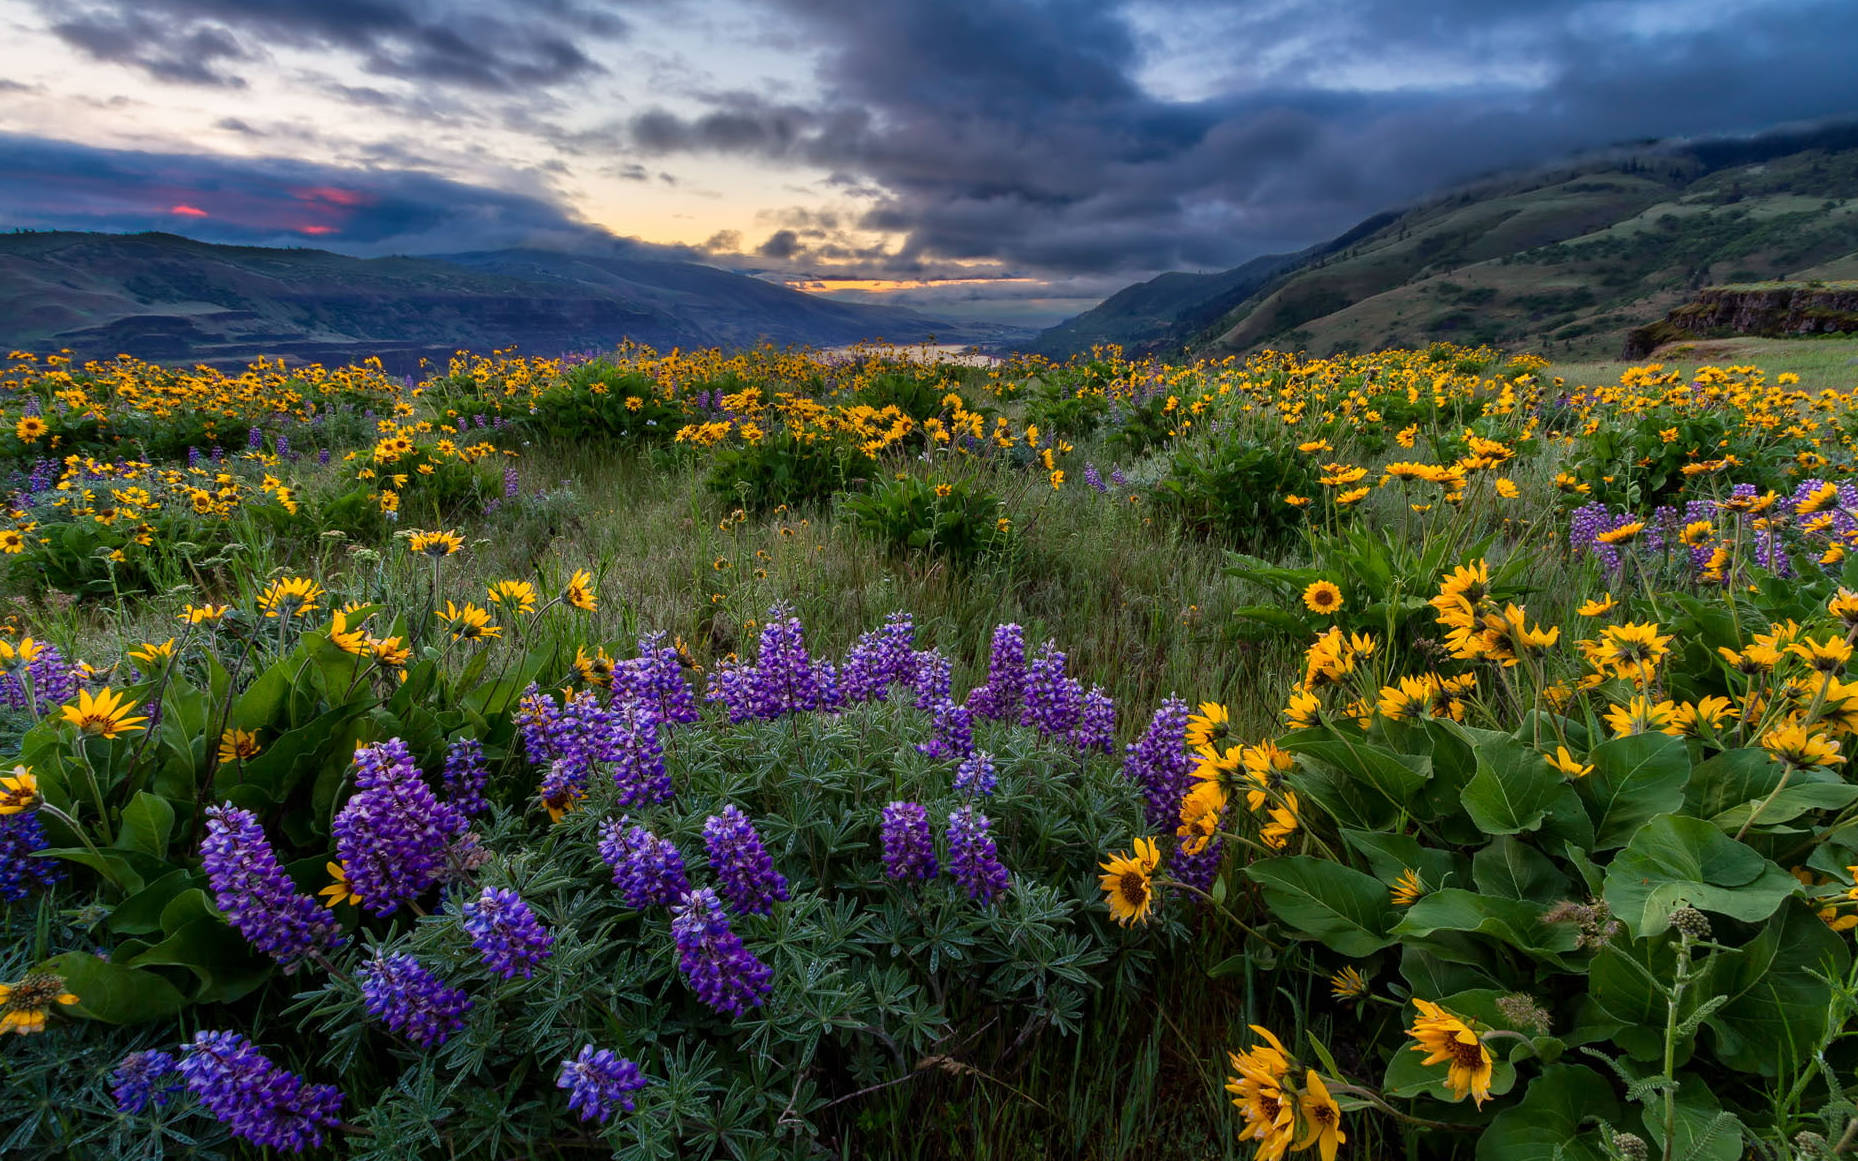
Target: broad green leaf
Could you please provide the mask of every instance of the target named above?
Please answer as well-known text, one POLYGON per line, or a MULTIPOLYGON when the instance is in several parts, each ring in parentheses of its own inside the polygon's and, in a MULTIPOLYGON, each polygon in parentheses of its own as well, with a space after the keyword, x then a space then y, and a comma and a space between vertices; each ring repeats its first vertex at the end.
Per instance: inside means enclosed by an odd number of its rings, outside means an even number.
POLYGON ((1529 844, 1512 836, 1504 835, 1497 838, 1473 856, 1473 874, 1475 885, 1480 892, 1509 899, 1550 902, 1567 897, 1569 881, 1548 858, 1529 844))
POLYGON ((1520 1103, 1500 1111, 1478 1139, 1476 1151, 1477 1161, 1604 1161, 1606 1154, 1597 1128, 1588 1127, 1590 1122, 1619 1123, 1620 1108, 1611 1083, 1593 1069, 1577 1064, 1548 1064, 1530 1083, 1520 1103))
MULTIPOLYGON (((1744 1127, 1736 1116, 1724 1112, 1702 1077, 1680 1076, 1674 1107, 1675 1119, 1671 1156, 1686 1161, 1739 1161, 1743 1156, 1744 1127)), ((1644 1118, 1654 1155, 1662 1154, 1666 1146, 1663 1117, 1648 1111, 1644 1118)))
POLYGON ((1473 822, 1487 835, 1514 834, 1538 828, 1565 787, 1564 779, 1539 753, 1507 736, 1499 735, 1477 744, 1478 769, 1464 790, 1463 805, 1473 822))
POLYGON ((175 821, 175 813, 172 805, 163 799, 146 791, 137 791, 129 803, 123 808, 115 844, 118 848, 138 851, 157 858, 165 857, 175 821))
POLYGON ((1668 929, 1670 912, 1685 904, 1749 922, 1758 922, 1773 914, 1785 898, 1801 891, 1799 882, 1751 848, 1728 837, 1710 822, 1679 815, 1661 815, 1644 825, 1607 869, 1604 898, 1635 938, 1660 935, 1668 929))
POLYGON ((269 960, 255 953, 248 942, 222 920, 208 915, 189 920, 160 943, 142 952, 123 966, 132 967, 172 966, 188 969, 199 979, 199 987, 193 999, 197 1003, 230 1002, 250 993, 270 976, 273 965, 269 960))
POLYGON ((1639 827, 1656 815, 1681 809, 1691 767, 1689 752, 1681 740, 1659 732, 1615 738, 1595 746, 1587 756, 1594 772, 1574 782, 1578 792, 1585 801, 1595 828, 1594 850, 1606 850, 1625 845, 1639 827))
MULTIPOLYGON (((1697 765, 1686 789, 1684 812, 1696 817, 1711 817, 1740 804, 1763 798, 1779 784, 1785 768, 1760 748, 1745 748, 1720 753, 1697 765)), ((1795 772, 1794 781, 1802 780, 1802 772, 1795 772)))
POLYGON ((1409 809, 1416 793, 1431 776, 1430 759, 1423 755, 1401 754, 1364 740, 1343 736, 1330 729, 1299 731, 1283 739, 1283 747, 1293 753, 1314 757, 1373 789, 1390 802, 1404 809, 1409 809))
POLYGON ((1332 861, 1307 855, 1265 860, 1246 867, 1246 875, 1259 885, 1269 906, 1278 919, 1303 937, 1316 939, 1342 955, 1362 958, 1392 943, 1388 933, 1395 919, 1387 885, 1375 878, 1332 861))
POLYGON ((1787 823, 1813 811, 1842 809, 1858 800, 1858 785, 1841 782, 1791 782, 1771 797, 1748 801, 1712 816, 1711 821, 1724 831, 1732 834, 1740 830, 1752 815, 1756 817, 1755 827, 1763 827, 1787 823))
MULTIPOLYGON (((1439 955, 1429 946, 1410 942, 1402 944, 1400 971, 1412 994, 1427 997, 1496 986, 1496 976, 1480 964, 1463 957, 1447 958, 1439 955)), ((1480 957, 1471 957, 1500 970, 1496 955, 1487 955, 1480 957)), ((1462 940, 1467 947, 1470 940, 1462 940)))
POLYGON ((1372 873, 1386 883, 1391 883, 1409 868, 1417 870, 1426 885, 1432 888, 1463 884, 1464 860, 1451 852, 1424 847, 1413 836, 1345 828, 1341 833, 1345 843, 1368 861, 1372 873))
MULTIPOLYGON (((1657 1060, 1661 1056, 1668 1001, 1661 987, 1672 980, 1675 970, 1675 951, 1669 939, 1630 940, 1621 932, 1590 961, 1588 973, 1589 998, 1598 1012, 1584 1013, 1582 1023, 1604 1020, 1616 1025, 1610 1037, 1631 1056, 1640 1060, 1657 1060)), ((1688 988, 1679 1010, 1680 1021, 1690 1015, 1701 1001, 1700 988, 1688 988)), ((1681 1065, 1691 1057, 1695 1038, 1686 1034, 1678 1043, 1676 1063, 1681 1065)))
POLYGON ((185 869, 176 869, 150 883, 140 891, 130 896, 112 910, 106 924, 112 932, 125 935, 148 934, 160 931, 162 910, 174 897, 196 885, 194 872, 185 869))
POLYGON ((102 959, 86 952, 71 951, 54 957, 41 966, 64 977, 66 990, 79 997, 79 1002, 70 1011, 111 1024, 135 1024, 165 1019, 180 1011, 187 1001, 181 992, 159 975, 102 959))
POLYGON ((1804 902, 1790 902, 1747 944, 1733 952, 1717 952, 1711 956, 1708 994, 1727 994, 1731 999, 1704 1022, 1716 1034, 1716 1055, 1727 1067, 1764 1076, 1790 1073, 1815 1051, 1831 1017, 1834 997, 1826 979, 1844 979, 1852 961, 1846 938, 1828 928, 1804 902))
POLYGON ((1547 925, 1540 923, 1541 905, 1458 889, 1434 890, 1407 909, 1392 933, 1404 938, 1423 939, 1441 930, 1485 935, 1533 956, 1553 961, 1562 953, 1573 950, 1579 933, 1566 924, 1547 925))

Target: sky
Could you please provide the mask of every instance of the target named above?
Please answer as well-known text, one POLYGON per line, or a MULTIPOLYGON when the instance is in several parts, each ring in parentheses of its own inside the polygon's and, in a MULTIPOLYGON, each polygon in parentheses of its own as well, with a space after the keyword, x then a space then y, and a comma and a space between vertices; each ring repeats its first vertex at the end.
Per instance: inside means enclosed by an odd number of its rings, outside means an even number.
POLYGON ((1476 176, 1650 138, 1734 135, 1858 113, 1858 16, 1849 0, 382 0, 0 0, 0 228, 163 229, 211 241, 320 246, 366 256, 498 248, 640 246, 760 274, 817 293, 1043 326, 1161 270, 1216 270, 1327 239, 1369 215, 1476 176))

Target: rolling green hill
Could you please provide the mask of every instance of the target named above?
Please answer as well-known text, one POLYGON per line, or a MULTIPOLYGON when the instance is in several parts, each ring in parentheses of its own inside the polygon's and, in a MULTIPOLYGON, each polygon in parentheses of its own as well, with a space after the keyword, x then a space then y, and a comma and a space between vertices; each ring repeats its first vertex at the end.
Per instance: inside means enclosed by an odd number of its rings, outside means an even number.
MULTIPOLYGON (((1210 354, 1242 353, 1266 347, 1295 348, 1323 354, 1450 341, 1532 349, 1564 358, 1611 356, 1623 348, 1629 331, 1663 317, 1706 285, 1767 280, 1831 279, 1858 275, 1858 127, 1842 126, 1803 134, 1636 149, 1524 176, 1488 180, 1375 219, 1296 259, 1192 333, 1189 346, 1210 354)), ((1105 334, 1122 325, 1125 345, 1144 350, 1177 343, 1182 322, 1204 315, 1213 298, 1174 304, 1173 315, 1144 328, 1106 314, 1128 290, 1103 303, 1091 325, 1105 334)), ((1088 314, 1057 328, 1077 332, 1088 314)))

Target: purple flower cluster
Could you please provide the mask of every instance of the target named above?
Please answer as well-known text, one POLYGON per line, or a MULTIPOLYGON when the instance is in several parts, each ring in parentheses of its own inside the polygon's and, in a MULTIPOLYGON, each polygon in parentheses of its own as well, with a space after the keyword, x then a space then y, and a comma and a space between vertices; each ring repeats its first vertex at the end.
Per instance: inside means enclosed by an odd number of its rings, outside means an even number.
POLYGON ((1055 642, 1046 641, 1028 669, 1022 721, 1047 737, 1067 734, 1083 722, 1085 695, 1082 683, 1066 674, 1067 655, 1057 649, 1055 642))
POLYGON ((31 889, 47 890, 64 876, 57 862, 52 859, 35 858, 33 853, 47 848, 48 844, 38 812, 34 810, 0 817, 0 900, 17 901, 26 898, 31 889))
POLYGON ((750 1007, 759 1006, 771 991, 772 969, 747 951, 740 938, 733 931, 716 893, 704 887, 687 894, 673 912, 672 933, 679 955, 679 967, 689 986, 703 1003, 722 1014, 736 1016, 750 1007))
POLYGON ((701 719, 689 682, 685 678, 678 650, 665 643, 665 634, 660 632, 641 636, 638 642, 639 656, 615 665, 613 686, 615 699, 642 703, 653 709, 662 723, 694 723, 701 719))
POLYGON ((968 755, 958 766, 954 780, 954 787, 957 792, 970 797, 992 796, 997 786, 997 777, 991 753, 977 750, 968 755))
POLYGON ((737 661, 718 666, 705 698, 725 704, 731 722, 774 719, 789 713, 836 709, 840 703, 838 673, 830 661, 812 659, 806 649, 802 624, 784 605, 771 608, 760 635, 758 656, 753 664, 737 661))
POLYGON ((260 824, 251 812, 228 804, 207 809, 206 835, 201 846, 202 863, 218 907, 231 926, 265 954, 289 966, 312 952, 338 947, 343 941, 334 918, 311 896, 300 892, 281 866, 260 824))
POLYGON ((556 818, 575 808, 576 803, 586 796, 586 769, 564 758, 552 761, 538 788, 538 796, 545 808, 556 818))
POLYGON ((1106 754, 1113 751, 1116 718, 1113 702, 1100 686, 1093 685, 1084 695, 1080 721, 1067 732, 1067 739, 1073 747, 1085 752, 1096 750, 1106 754))
POLYGON ((1223 854, 1224 838, 1216 838, 1207 843, 1198 853, 1189 853, 1178 845, 1169 864, 1169 875, 1174 881, 1203 892, 1211 891, 1223 854))
POLYGON ((1120 467, 1113 465, 1110 477, 1111 483, 1119 487, 1126 486, 1128 482, 1126 477, 1120 467))
POLYGON ((623 705, 616 714, 612 734, 615 752, 613 759, 612 775, 620 790, 619 803, 626 807, 669 802, 673 796, 673 786, 664 761, 660 721, 655 710, 644 704, 623 705))
POLYGON ((545 765, 560 752, 562 741, 561 711, 551 696, 542 693, 537 685, 531 682, 520 699, 517 712, 513 715, 528 761, 535 766, 545 765))
POLYGON ((1126 747, 1122 774, 1143 790, 1146 820, 1151 828, 1167 827, 1175 820, 1196 763, 1186 749, 1185 738, 1190 712, 1188 704, 1178 697, 1170 697, 1158 707, 1141 737, 1126 747))
POLYGON ((657 837, 640 825, 625 827, 625 819, 602 822, 598 848, 601 858, 612 870, 612 879, 629 907, 642 910, 652 905, 673 903, 690 890, 682 856, 672 842, 657 837))
POLYGON ((255 1145, 294 1153, 323 1143, 325 1128, 338 1125, 343 1096, 334 1086, 307 1084, 298 1076, 275 1065, 239 1033, 227 1031, 200 1031, 184 1047, 178 1069, 190 1090, 208 1112, 237 1136, 255 1145))
POLYGON ((995 842, 990 833, 991 821, 968 805, 949 815, 949 872, 959 885, 967 890, 971 898, 987 904, 1009 885, 1009 874, 999 859, 995 842))
POLYGON ((962 760, 974 751, 973 729, 973 716, 969 709, 945 698, 937 702, 932 709, 931 736, 929 741, 915 745, 918 751, 936 760, 962 760))
POLYGON ((915 672, 914 625, 909 613, 891 613, 883 627, 862 634, 848 653, 840 672, 840 686, 846 702, 885 701, 890 684, 910 683, 915 672))
POLYGON ((358 979, 368 1012, 424 1049, 439 1045, 464 1026, 464 1014, 474 1006, 464 991, 446 984, 409 954, 378 955, 358 972, 358 979))
POLYGON ((918 710, 931 710, 936 703, 952 696, 952 661, 938 650, 916 651, 912 658, 910 683, 916 695, 914 705, 918 710))
POLYGON ((461 910, 463 925, 483 961, 490 970, 506 979, 533 976, 535 967, 552 954, 554 936, 539 923, 525 902, 513 890, 485 887, 477 900, 462 904, 461 910))
POLYGON ((883 808, 880 829, 885 871, 890 878, 900 880, 934 878, 938 869, 934 851, 933 840, 925 808, 914 802, 891 802, 883 808))
POLYGON ((119 1111, 128 1114, 138 1114, 146 1111, 150 1106, 165 1107, 173 1095, 181 1086, 176 1074, 176 1061, 172 1054, 157 1050, 145 1050, 126 1054, 112 1073, 112 1094, 119 1111))
POLYGON ((452 741, 447 748, 441 775, 441 790, 446 800, 468 818, 485 812, 489 806, 484 794, 488 784, 489 774, 481 742, 474 738, 462 737, 452 741))
POLYGON ((727 804, 718 815, 708 816, 704 826, 704 837, 710 864, 719 877, 721 893, 735 913, 739 915, 770 913, 773 904, 789 899, 787 880, 775 868, 759 835, 746 815, 732 804, 727 804))
POLYGON ((67 659, 56 645, 42 643, 36 657, 24 667, 24 673, 13 669, 0 675, 0 698, 9 708, 19 711, 36 710, 41 713, 52 707, 74 699, 82 681, 83 671, 67 659), (31 699, 27 694, 27 681, 31 687, 31 699))
POLYGON ((435 799, 402 740, 395 738, 355 750, 356 788, 331 825, 338 857, 342 863, 350 889, 362 899, 360 905, 376 915, 387 915, 403 904, 412 902, 444 876, 450 843, 468 828, 462 811, 435 799))
POLYGON ((1106 493, 1108 488, 1094 463, 1087 461, 1083 473, 1083 477, 1087 485, 1099 493, 1106 493))
POLYGON ((597 1049, 591 1044, 582 1047, 577 1056, 561 1062, 556 1086, 569 1091, 569 1109, 579 1113, 582 1121, 606 1122, 617 1108, 631 1113, 635 1106, 629 1094, 644 1087, 647 1083, 636 1064, 605 1049, 597 1049))
POLYGON ((1025 696, 1028 677, 1024 631, 1017 623, 997 625, 991 636, 987 683, 970 690, 965 704, 975 715, 995 721, 1009 721, 1019 716, 1025 696))

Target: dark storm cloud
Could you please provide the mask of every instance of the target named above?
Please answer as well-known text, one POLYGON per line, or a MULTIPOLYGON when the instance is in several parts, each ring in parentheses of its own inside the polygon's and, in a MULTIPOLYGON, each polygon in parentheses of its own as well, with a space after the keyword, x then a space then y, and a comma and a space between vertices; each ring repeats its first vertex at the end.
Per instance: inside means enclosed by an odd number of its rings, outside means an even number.
POLYGON ((628 27, 613 5, 572 0, 78 0, 37 0, 57 36, 94 58, 132 66, 162 80, 223 86, 244 84, 242 68, 259 67, 269 46, 342 52, 373 74, 409 81, 509 93, 568 82, 602 70, 584 46, 590 40, 619 38, 628 27))
MULTIPOLYGON (((1456 181, 1636 138, 1748 132, 1781 122, 1858 112, 1858 72, 1851 71, 1848 0, 1799 0, 1668 19, 1669 5, 1563 0, 1494 4, 1481 0, 1371 0, 1358 4, 1290 0, 1273 5, 1205 0, 1170 4, 1162 18, 1187 20, 1230 49, 1182 61, 1212 95, 1191 101, 1156 97, 1139 82, 1137 62, 1153 38, 1123 12, 1097 0, 777 0, 824 48, 818 76, 826 98, 810 105, 768 103, 750 94, 722 94, 694 116, 651 108, 631 119, 631 144, 649 153, 708 152, 800 161, 832 170, 834 184, 870 198, 863 225, 906 235, 891 265, 900 269, 932 259, 992 259, 1052 273, 1226 267, 1263 251, 1301 248, 1376 212, 1456 181)), ((806 238, 774 234, 762 250, 803 252, 806 238)))
POLYGON ((584 223, 544 198, 462 184, 409 171, 378 172, 279 160, 257 161, 97 149, 59 142, 0 134, 0 151, 9 161, 0 172, 0 227, 174 231, 212 242, 319 246, 357 254, 424 253, 530 245, 559 247, 610 241, 610 235, 584 223))

